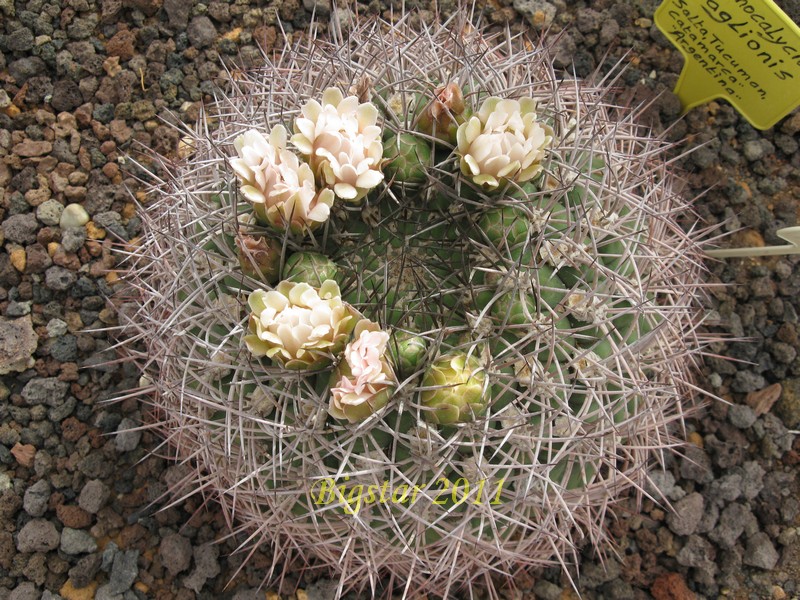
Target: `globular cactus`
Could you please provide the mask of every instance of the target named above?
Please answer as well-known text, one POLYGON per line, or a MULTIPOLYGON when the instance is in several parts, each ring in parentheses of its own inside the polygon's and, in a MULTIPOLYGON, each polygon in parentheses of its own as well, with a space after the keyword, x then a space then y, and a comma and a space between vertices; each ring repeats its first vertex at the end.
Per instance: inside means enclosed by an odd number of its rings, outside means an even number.
POLYGON ((674 444, 702 341, 696 326, 702 273, 699 235, 678 222, 688 212, 664 161, 669 145, 652 137, 628 114, 606 103, 604 87, 556 78, 545 50, 508 36, 492 37, 459 17, 417 33, 407 22, 362 24, 329 42, 311 40, 286 50, 277 61, 234 81, 206 117, 187 145, 193 152, 154 193, 142 215, 145 233, 129 264, 142 303, 127 325, 147 347, 142 357, 157 422, 179 459, 195 467, 186 487, 217 499, 244 548, 267 543, 285 569, 297 555, 338 577, 340 592, 352 589, 383 593, 396 585, 440 595, 471 584, 491 587, 525 567, 565 563, 587 541, 601 549, 607 540, 602 517, 627 488, 643 488, 649 463, 674 444))

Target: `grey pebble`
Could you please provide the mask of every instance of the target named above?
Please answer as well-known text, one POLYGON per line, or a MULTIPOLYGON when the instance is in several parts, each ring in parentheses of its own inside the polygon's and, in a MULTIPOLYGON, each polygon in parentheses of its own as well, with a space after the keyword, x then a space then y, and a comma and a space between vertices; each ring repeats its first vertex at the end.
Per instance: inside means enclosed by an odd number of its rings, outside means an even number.
POLYGON ((536 581, 533 590, 537 600, 558 600, 561 598, 562 588, 557 585, 545 580, 541 579, 536 581))
POLYGON ((91 479, 83 487, 78 498, 78 506, 90 514, 95 514, 101 510, 108 500, 110 496, 110 490, 103 482, 97 479, 91 479))
POLYGON ((54 524, 48 520, 40 519, 33 519, 24 525, 19 532, 17 539, 17 550, 22 553, 33 552, 47 552, 58 548, 60 541, 60 536, 54 524))
POLYGON ((64 527, 61 534, 60 548, 65 554, 72 555, 91 553, 97 551, 97 545, 96 541, 90 534, 85 531, 64 527))
POLYGON ((757 416, 751 407, 743 404, 734 404, 728 408, 728 419, 730 423, 739 429, 747 429, 753 425, 757 418, 757 416))
POLYGON ((662 496, 673 502, 679 500, 687 494, 680 486, 676 485, 674 476, 670 471, 656 470, 649 474, 650 481, 646 484, 646 491, 651 495, 657 499, 662 496))
POLYGON ((513 5, 516 10, 530 21, 539 32, 545 29, 553 22, 557 12, 557 8, 549 2, 542 0, 514 0, 513 5), (538 14, 541 18, 534 21, 533 17, 538 14))
POLYGON ((184 580, 184 587, 199 593, 208 579, 215 577, 220 573, 220 568, 218 560, 219 552, 218 546, 210 544, 194 547, 195 568, 184 580))
POLYGON ((200 49, 210 45, 216 40, 217 34, 216 28, 208 17, 204 16, 197 16, 192 19, 187 28, 186 32, 190 42, 193 47, 200 49))
POLYGON ((681 459, 680 464, 680 474, 683 478, 701 483, 708 483, 713 480, 713 474, 711 465, 711 461, 708 455, 703 449, 693 445, 689 445, 684 451, 684 455, 681 459))
POLYGON ((704 514, 705 501, 701 494, 695 492, 683 498, 674 504, 674 512, 670 512, 667 516, 666 520, 669 527, 676 535, 687 536, 695 533, 700 522, 704 514))
POLYGON ((121 594, 130 588, 138 576, 138 564, 139 550, 128 550, 126 551, 119 551, 115 554, 109 577, 108 587, 107 591, 111 594, 121 594))
POLYGON ((8 596, 8 600, 40 600, 40 594, 34 582, 24 581, 14 588, 8 596))
POLYGON ((115 439, 115 447, 120 452, 126 452, 131 451, 137 448, 142 436, 141 430, 134 429, 140 425, 131 418, 126 417, 121 420, 117 429, 115 439))
POLYGON ((69 383, 60 380, 54 377, 48 378, 36 378, 32 379, 26 384, 21 393, 28 405, 46 404, 50 406, 55 406, 61 403, 68 391, 69 387, 69 383))
POLYGON ((337 594, 338 583, 336 581, 328 579, 320 579, 306 587, 306 593, 309 600, 327 600, 331 598, 335 598, 337 594))
POLYGON ((45 282, 47 287, 52 290, 59 291, 66 291, 77 281, 77 277, 76 273, 58 265, 48 268, 45 274, 45 282))
POLYGON ((84 244, 87 237, 86 231, 84 227, 70 227, 62 230, 61 244, 64 250, 69 253, 76 253, 84 244))
POLYGON ((163 566, 164 566, 173 578, 189 568, 192 556, 192 546, 189 539, 177 533, 173 533, 162 538, 159 548, 159 552, 163 566))
POLYGON ((27 514, 33 517, 40 517, 44 515, 47 509, 47 505, 51 494, 51 490, 49 482, 45 479, 41 479, 26 489, 23 499, 23 508, 27 514))
POLYGON ((6 241, 14 242, 20 244, 33 244, 36 240, 36 233, 39 227, 35 214, 31 213, 26 213, 22 214, 15 214, 5 219, 0 227, 1 228, 6 241))
POLYGON ((688 539, 686 543, 677 554, 676 558, 678 563, 687 567, 694 567, 703 570, 712 571, 716 572, 716 567, 714 563, 715 553, 713 546, 704 538, 698 535, 692 535, 688 539))
POLYGON ((743 477, 741 471, 733 471, 717 479, 711 483, 710 488, 709 498, 718 505, 720 505, 737 500, 742 494, 743 477))
POLYGON ((780 557, 768 535, 764 532, 757 532, 748 539, 746 551, 743 558, 743 562, 748 565, 767 570, 774 569, 780 557))
POLYGON ((39 205, 36 211, 36 216, 39 221, 48 226, 58 226, 64 209, 64 206, 56 200, 50 199, 39 205))

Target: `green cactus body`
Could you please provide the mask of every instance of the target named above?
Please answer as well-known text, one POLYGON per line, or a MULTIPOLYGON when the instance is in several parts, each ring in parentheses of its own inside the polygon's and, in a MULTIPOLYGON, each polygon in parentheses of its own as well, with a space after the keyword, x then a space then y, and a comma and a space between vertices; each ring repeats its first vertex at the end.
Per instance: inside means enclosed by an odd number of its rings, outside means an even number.
POLYGON ((700 288, 700 239, 676 224, 685 212, 659 153, 666 147, 603 101, 606 91, 579 83, 562 86, 540 48, 492 46, 479 30, 433 26, 420 37, 405 18, 393 26, 358 25, 350 31, 348 52, 318 43, 297 49, 285 69, 271 66, 236 83, 242 94, 220 98, 220 132, 197 131, 194 159, 155 191, 162 199, 145 209, 143 243, 131 258, 132 277, 142 294, 139 313, 126 323, 147 347, 147 374, 158 391, 151 400, 176 455, 196 461, 196 489, 211 492, 245 538, 270 544, 277 563, 290 565, 294 551, 336 573, 343 591, 366 592, 383 576, 441 596, 480 580, 488 584, 523 567, 563 564, 587 538, 602 550, 606 532, 596 517, 630 485, 643 486, 650 453, 675 446, 670 425, 681 419, 699 343, 693 297, 700 288), (246 161, 269 142, 273 169, 260 179, 246 161), (245 151, 235 144, 244 121, 264 140, 245 151), (297 160, 305 187, 272 184, 297 160), (323 72, 343 89, 317 89, 306 73, 323 72), (347 126, 316 139, 317 126, 346 121, 347 126), (401 39, 403 52, 386 54, 401 39), (275 222, 291 224, 276 233, 275 222))

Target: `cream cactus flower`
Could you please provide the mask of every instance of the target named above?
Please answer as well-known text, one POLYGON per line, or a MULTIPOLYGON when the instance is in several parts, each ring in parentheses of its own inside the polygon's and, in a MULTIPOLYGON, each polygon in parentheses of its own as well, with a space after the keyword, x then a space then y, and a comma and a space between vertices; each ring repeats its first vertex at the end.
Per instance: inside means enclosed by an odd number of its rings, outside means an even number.
POLYGON ((491 97, 484 101, 477 114, 458 127, 457 134, 457 153, 460 157, 461 172, 472 178, 475 183, 490 190, 498 188, 506 181, 521 183, 531 180, 542 170, 541 162, 554 136, 551 128, 536 121, 535 101, 530 98, 515 100, 491 97))
POLYGON ((300 152, 307 157, 313 170, 324 184, 332 188, 336 196, 346 201, 357 202, 384 179, 380 168, 383 151, 381 136, 381 128, 377 126, 378 110, 371 102, 360 103, 356 96, 343 97, 342 92, 335 88, 328 88, 323 92, 321 104, 312 98, 301 108, 302 116, 297 118, 294 125, 295 133, 291 140, 300 152))
POLYGON ((272 130, 268 139, 255 129, 249 130, 234 140, 234 146, 239 158, 230 158, 230 164, 241 183, 241 192, 253 206, 257 220, 282 231, 287 227, 296 234, 317 228, 328 219, 335 195, 328 188, 317 192, 313 171, 286 147, 286 129, 278 124, 272 130))
POLYGON ((249 326, 250 333, 244 339, 248 349, 257 357, 266 356, 275 362, 289 369, 318 369, 328 365, 344 346, 352 331, 354 318, 349 306, 343 303, 338 285, 332 280, 326 280, 318 290, 305 283, 282 281, 271 291, 257 290, 250 294, 248 301, 251 311, 249 326))
POLYGON ((352 423, 363 420, 387 404, 392 388, 396 386, 396 378, 391 366, 386 357, 389 334, 381 330, 377 324, 363 318, 355 327, 353 341, 349 343, 345 349, 343 358, 333 375, 329 412, 334 418, 347 420, 352 423))

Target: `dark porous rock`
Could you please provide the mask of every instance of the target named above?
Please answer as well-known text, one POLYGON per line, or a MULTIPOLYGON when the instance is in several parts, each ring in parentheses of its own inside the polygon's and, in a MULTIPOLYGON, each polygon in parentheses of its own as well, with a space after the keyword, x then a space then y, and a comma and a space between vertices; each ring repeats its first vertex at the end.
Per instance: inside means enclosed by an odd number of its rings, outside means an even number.
POLYGON ((162 563, 169 573, 173 578, 185 571, 189 568, 192 556, 192 548, 190 540, 182 535, 177 533, 173 533, 162 538, 159 548, 159 553, 162 563))
POLYGON ((742 495, 743 483, 743 472, 740 467, 719 478, 712 482, 710 486, 710 499, 719 506, 736 500, 742 495))
POLYGON ((41 58, 34 56, 24 57, 9 63, 8 68, 9 73, 18 85, 22 85, 32 78, 47 72, 47 66, 41 58))
POLYGON ((52 290, 59 291, 65 291, 75 284, 77 277, 76 273, 68 269, 58 266, 51 266, 45 273, 45 282, 47 287, 52 290))
POLYGON ((686 496, 674 504, 674 511, 667 515, 667 523, 671 530, 677 535, 686 536, 695 533, 700 522, 703 517, 705 504, 703 496, 696 492, 686 496))
POLYGON ((12 320, 0 317, 0 376, 13 372, 23 371, 33 366, 34 362, 33 356, 38 344, 38 337, 33 328, 30 316, 12 320))
POLYGON ((44 479, 40 479, 26 490, 23 499, 23 508, 27 514, 33 517, 40 517, 44 515, 47 509, 48 502, 51 495, 51 490, 49 482, 44 479))
POLYGON ((748 539, 746 550, 743 559, 744 564, 766 570, 770 570, 774 569, 780 557, 774 545, 766 533, 761 531, 756 533, 748 539))
POLYGON ((66 335, 60 336, 47 341, 46 347, 51 357, 61 362, 74 362, 78 358, 77 337, 71 333, 66 335))
POLYGON ((191 3, 184 0, 164 0, 163 7, 169 19, 169 25, 173 28, 182 30, 186 28, 191 8, 191 3))
POLYGON ((43 272, 52 265, 52 260, 46 248, 41 243, 37 243, 26 247, 26 264, 25 273, 39 273, 43 272))
POLYGON ((101 555, 97 553, 93 553, 83 557, 69 570, 69 576, 75 588, 79 589, 88 586, 96 576, 101 564, 101 555))
MULTIPOLYGON (((4 220, 2 224, 2 232, 6 241, 14 242, 20 244, 30 244, 36 242, 36 233, 39 227, 38 222, 34 213, 25 213, 11 216, 4 220)), ((15 153, 17 147, 21 145, 19 143, 15 148, 15 153)))
POLYGON ((129 61, 135 55, 136 34, 130 30, 124 29, 117 32, 106 44, 106 50, 109 56, 116 56, 122 61, 129 61))
POLYGON ((48 378, 35 378, 30 380, 23 388, 21 395, 28 405, 33 405, 46 404, 50 406, 54 406, 59 405, 66 395, 69 388, 69 384, 54 377, 48 378))
POLYGON ((5 45, 8 51, 15 53, 21 53, 26 52, 32 49, 34 44, 34 36, 32 31, 26 27, 21 27, 5 36, 5 45))
POLYGON ((755 421, 757 416, 751 407, 743 404, 734 404, 729 407, 728 414, 728 419, 731 424, 740 429, 747 429, 752 426, 755 421))
POLYGON ((17 539, 17 547, 18 551, 23 553, 34 552, 48 552, 59 547, 60 539, 60 535, 53 523, 44 519, 33 519, 24 525, 19 532, 17 539))
POLYGON ((54 84, 52 98, 50 103, 53 108, 58 111, 72 111, 83 103, 83 98, 79 86, 73 81, 66 79, 58 81, 54 84))
POLYGON ((186 32, 188 36, 189 40, 193 47, 200 49, 211 45, 216 40, 217 32, 213 23, 207 16, 197 16, 192 19, 187 28, 186 32))

